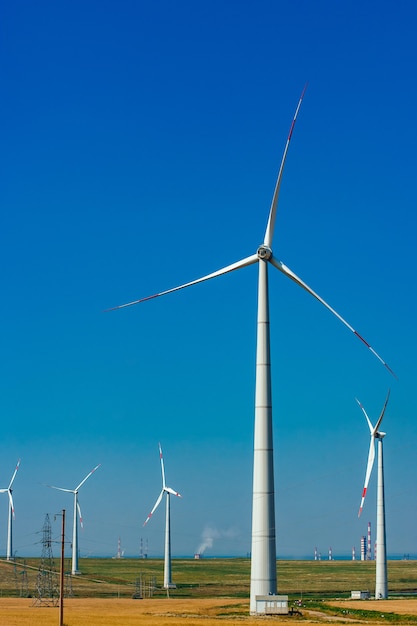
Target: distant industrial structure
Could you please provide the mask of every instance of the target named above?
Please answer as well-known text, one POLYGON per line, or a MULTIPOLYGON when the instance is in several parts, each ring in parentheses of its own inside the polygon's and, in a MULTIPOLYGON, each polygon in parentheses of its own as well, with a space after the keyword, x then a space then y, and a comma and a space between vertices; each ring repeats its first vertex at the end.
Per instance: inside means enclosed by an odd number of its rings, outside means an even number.
POLYGON ((365 561, 366 559, 366 536, 362 536, 361 539, 360 546, 361 544, 361 561, 365 561))
POLYGON ((371 522, 368 522, 368 528, 367 541, 366 560, 372 560, 372 552, 371 533, 371 522))
MULTIPOLYGON (((367 534, 360 537, 360 561, 371 560, 377 560, 378 558, 377 541, 375 543, 372 551, 372 543, 371 522, 368 522, 367 529, 367 534)), ((314 549, 314 561, 321 561, 322 557, 321 553, 316 546, 314 549)), ((353 561, 357 560, 356 546, 352 546, 351 551, 351 560, 353 561)), ((328 549, 328 560, 331 561, 335 559, 331 545, 328 549)), ((201 553, 195 553, 193 558, 197 559, 202 558, 201 553)), ((343 553, 337 558, 344 560, 348 557, 343 553)), ((403 560, 408 560, 410 555, 404 554, 403 560)))
POLYGON ((124 550, 122 550, 121 545, 121 540, 120 535, 118 539, 117 551, 116 556, 115 556, 111 558, 118 559, 122 559, 124 556, 124 550))
POLYGON ((148 539, 146 539, 146 544, 145 549, 143 543, 143 539, 141 536, 140 541, 140 551, 139 555, 141 559, 147 559, 148 557, 148 539))

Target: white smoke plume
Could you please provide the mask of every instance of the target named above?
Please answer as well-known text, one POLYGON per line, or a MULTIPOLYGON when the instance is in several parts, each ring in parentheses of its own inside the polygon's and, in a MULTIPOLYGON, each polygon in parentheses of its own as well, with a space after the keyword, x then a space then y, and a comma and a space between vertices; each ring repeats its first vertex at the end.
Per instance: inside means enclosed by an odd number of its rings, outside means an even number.
POLYGON ((237 533, 235 529, 232 528, 227 530, 220 530, 210 525, 206 525, 202 533, 202 540, 197 550, 197 554, 202 555, 208 549, 212 548, 213 544, 216 539, 225 538, 231 538, 235 537, 237 533))

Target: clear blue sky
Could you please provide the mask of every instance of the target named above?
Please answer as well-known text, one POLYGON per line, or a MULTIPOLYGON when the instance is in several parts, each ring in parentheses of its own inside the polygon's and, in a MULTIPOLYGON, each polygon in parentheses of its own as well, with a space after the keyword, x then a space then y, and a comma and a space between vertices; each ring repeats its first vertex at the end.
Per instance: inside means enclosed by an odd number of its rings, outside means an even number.
MULTIPOLYGON (((414 2, 304 1, 190 2, 4 2, 0 14, 1 92, 1 239, 2 293, 0 486, 7 486, 18 457, 22 459, 14 490, 16 515, 14 545, 18 556, 41 553, 40 532, 45 515, 72 509, 72 498, 41 483, 73 488, 98 463, 103 464, 79 492, 85 527, 80 536, 80 555, 115 555, 119 535, 126 554, 138 555, 141 536, 154 556, 163 553, 164 512, 162 506, 145 529, 141 527, 160 490, 158 440, 163 446, 168 484, 184 495, 172 503, 172 554, 192 556, 208 526, 215 541, 206 554, 246 554, 250 548, 257 269, 252 267, 130 309, 105 314, 103 309, 186 282, 254 253, 262 241, 279 163, 294 110, 306 80, 309 84, 287 159, 275 232, 274 253, 334 307, 377 349, 399 376, 396 382, 358 340, 318 303, 277 271, 270 272, 277 534, 279 556, 313 555, 315 545, 324 555, 331 545, 336 556, 358 548, 369 519, 375 527, 375 475, 371 481, 362 519, 357 519, 369 443, 368 426, 355 402, 356 395, 375 421, 391 385, 391 400, 384 418, 388 554, 417 554, 416 505, 416 285, 417 57, 415 41, 417 8, 414 2)), ((6 551, 7 496, 0 503, 0 554, 6 551)), ((59 537, 59 521, 52 530, 59 537)))

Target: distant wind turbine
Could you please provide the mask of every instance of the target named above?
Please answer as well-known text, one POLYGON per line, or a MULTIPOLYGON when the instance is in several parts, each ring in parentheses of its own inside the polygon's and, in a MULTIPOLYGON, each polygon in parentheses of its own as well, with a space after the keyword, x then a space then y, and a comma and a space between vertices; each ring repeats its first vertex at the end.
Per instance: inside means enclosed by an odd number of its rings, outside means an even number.
POLYGON ((166 486, 164 464, 161 444, 159 443, 159 449, 162 477, 162 489, 158 497, 154 506, 145 521, 143 525, 146 525, 161 502, 165 493, 166 496, 166 514, 165 537, 165 549, 164 572, 164 588, 168 589, 177 587, 172 583, 171 576, 171 548, 170 525, 170 494, 178 497, 182 497, 180 494, 171 488, 166 486))
POLYGON ((76 575, 81 573, 78 568, 78 535, 77 512, 79 516, 81 528, 83 528, 83 521, 80 506, 78 500, 78 493, 80 488, 95 471, 102 465, 100 464, 90 471, 84 479, 79 483, 75 489, 71 489, 63 488, 51 485, 47 485, 50 487, 57 490, 74 494, 74 502, 73 525, 72 557, 72 575, 76 575))
POLYGON ((356 399, 367 420, 371 435, 369 452, 364 485, 358 516, 359 518, 362 512, 375 457, 375 444, 377 441, 378 451, 377 497, 377 521, 376 544, 376 576, 375 599, 386 599, 388 595, 387 563, 386 548, 385 511, 384 482, 383 453, 383 439, 386 433, 379 430, 389 399, 390 391, 388 391, 384 406, 374 428, 365 410, 360 401, 356 399))
POLYGON ((12 486, 16 476, 18 470, 20 465, 20 459, 19 459, 16 466, 8 487, 3 489, 0 489, 0 493, 8 493, 9 502, 8 505, 8 524, 7 547, 7 551, 6 558, 9 562, 13 557, 12 532, 13 521, 15 518, 14 507, 12 493, 12 486))
POLYGON ((269 263, 305 290, 322 304, 346 326, 379 360, 391 374, 395 375, 387 364, 356 330, 280 260, 273 256, 272 245, 279 193, 288 149, 297 117, 305 92, 304 88, 295 112, 285 147, 273 196, 263 243, 258 248, 256 253, 203 277, 159 293, 108 309, 113 310, 124 308, 177 291, 257 263, 259 267, 256 368, 255 397, 254 457, 253 478, 252 531, 250 603, 250 613, 256 614, 256 596, 263 596, 275 594, 277 589, 276 576, 276 551, 273 454, 271 377, 269 315, 268 272, 269 263))

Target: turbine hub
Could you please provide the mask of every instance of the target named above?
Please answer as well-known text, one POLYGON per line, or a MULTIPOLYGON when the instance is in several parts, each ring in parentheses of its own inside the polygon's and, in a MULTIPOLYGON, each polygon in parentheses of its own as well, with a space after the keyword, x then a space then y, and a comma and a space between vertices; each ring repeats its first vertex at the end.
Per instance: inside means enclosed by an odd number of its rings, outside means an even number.
POLYGON ((270 259, 272 255, 272 251, 270 247, 269 247, 264 244, 263 244, 258 248, 257 252, 258 258, 264 260, 268 260, 270 259))

